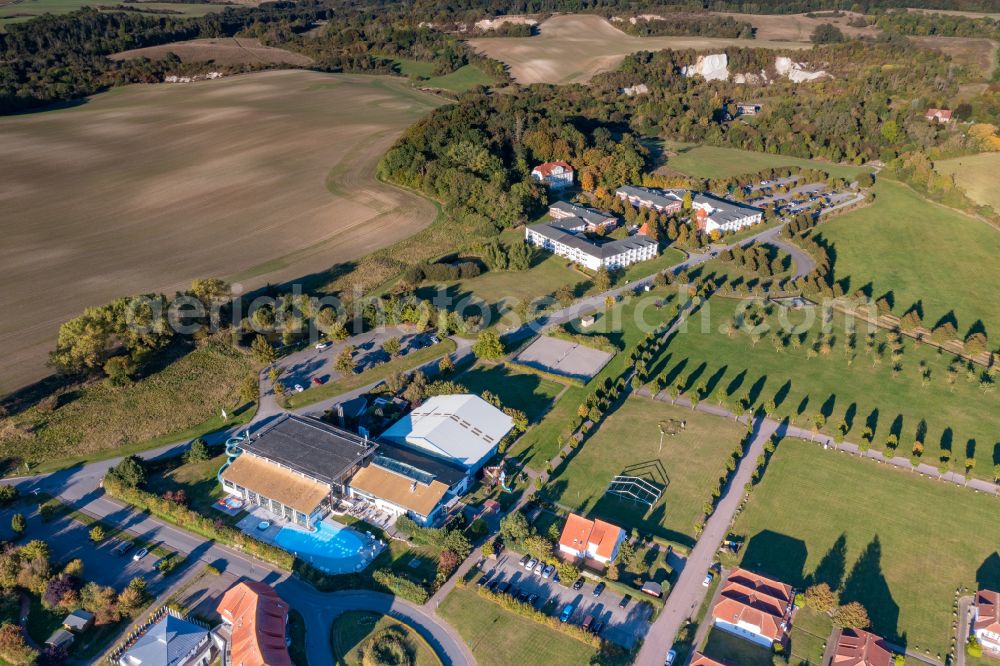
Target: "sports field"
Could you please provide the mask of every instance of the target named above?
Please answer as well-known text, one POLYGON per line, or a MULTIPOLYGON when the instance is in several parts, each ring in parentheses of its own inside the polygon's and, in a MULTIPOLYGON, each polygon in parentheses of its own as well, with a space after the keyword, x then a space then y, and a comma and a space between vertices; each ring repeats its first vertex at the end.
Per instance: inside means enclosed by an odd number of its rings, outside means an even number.
POLYGON ((113 60, 124 60, 143 57, 155 60, 166 57, 170 52, 176 55, 184 62, 209 61, 218 65, 263 64, 285 64, 303 66, 310 64, 312 59, 304 55, 283 49, 264 45, 256 39, 233 37, 229 38, 221 37, 190 40, 159 45, 120 52, 109 57, 113 60))
POLYGON ((47 352, 52 348, 59 324, 89 307, 121 295, 184 288, 196 277, 225 276, 250 287, 316 273, 409 237, 435 220, 436 208, 430 201, 374 180, 376 161, 403 130, 441 102, 439 98, 414 90, 408 82, 394 78, 295 71, 271 71, 191 84, 129 86, 93 97, 76 108, 0 118, 0 145, 8 175, 0 183, 0 198, 6 210, 18 212, 0 218, 0 278, 5 286, 0 296, 1 392, 42 376, 47 352))
POLYGON ((921 302, 924 310, 923 320, 931 326, 950 311, 954 312, 962 336, 978 320, 982 321, 989 335, 1000 335, 1000 303, 992 283, 983 277, 1000 274, 1000 231, 979 220, 930 202, 909 188, 890 180, 881 180, 874 187, 876 199, 872 205, 837 217, 819 227, 821 235, 832 247, 835 254, 834 272, 836 280, 848 280, 847 294, 871 283, 875 299, 890 291, 894 294, 897 314, 902 314, 914 303, 921 302))
POLYGON ((865 605, 873 622, 873 630, 893 642, 942 658, 950 645, 954 590, 962 585, 975 590, 977 585, 995 588, 1000 582, 1000 524, 996 520, 998 499, 949 484, 931 481, 915 474, 837 453, 795 439, 782 442, 745 510, 735 521, 734 530, 747 538, 742 554, 742 565, 769 574, 799 588, 813 582, 826 582, 839 591, 841 602, 858 601, 865 605))
POLYGON ((575 512, 604 518, 623 527, 639 529, 642 533, 659 537, 690 547, 694 542, 694 525, 702 516, 704 503, 711 499, 710 492, 724 472, 724 463, 746 432, 745 427, 735 422, 638 396, 628 398, 570 458, 569 462, 552 477, 542 492, 545 497, 575 512), (659 501, 646 513, 645 507, 604 493, 612 478, 620 474, 643 477, 664 489, 659 501), (675 428, 678 434, 664 436, 661 450, 660 424, 668 431, 675 428), (684 428, 676 428, 679 422, 685 422, 684 428))
POLYGON ((455 588, 445 599, 438 610, 441 617, 455 628, 469 646, 478 663, 482 666, 506 666, 513 664, 528 666, 574 666, 591 663, 597 655, 596 651, 584 643, 533 621, 519 616, 480 596, 472 589, 455 588))
POLYGON ((1000 152, 990 152, 937 161, 934 163, 935 169, 941 173, 953 176, 958 186, 974 201, 979 204, 991 206, 994 210, 1000 212, 1000 190, 997 186, 997 174, 1000 169, 1000 152))
MULTIPOLYGON (((0 0, 0 32, 4 31, 4 26, 10 23, 26 21, 45 13, 60 14, 72 12, 85 6, 106 5, 117 5, 118 1, 94 0, 0 0)), ((138 9, 146 8, 175 12, 179 16, 201 16, 209 13, 222 11, 225 6, 219 4, 199 3, 140 2, 133 5, 138 9)), ((258 4, 255 2, 241 2, 240 4, 258 4)))
POLYGON ((578 83, 587 81, 596 74, 616 68, 627 54, 644 50, 654 51, 667 48, 678 49, 721 49, 731 46, 792 49, 812 47, 809 42, 780 42, 757 39, 752 40, 702 37, 637 37, 626 34, 600 16, 568 14, 553 17, 539 24, 539 34, 531 37, 474 39, 469 42, 471 46, 493 58, 508 64, 516 81, 522 84, 541 83, 578 83))
POLYGON ((664 142, 664 149, 673 153, 666 158, 666 166, 670 169, 698 178, 724 178, 775 167, 794 166, 821 169, 837 177, 854 177, 867 170, 861 167, 838 165, 816 160, 729 148, 671 142, 664 142))
POLYGON ((909 456, 922 421, 925 432, 923 461, 936 466, 946 450, 955 469, 962 472, 966 457, 976 458, 976 474, 989 479, 995 463, 1000 463, 1000 399, 996 392, 985 393, 980 387, 978 371, 969 379, 963 366, 959 366, 952 385, 948 380, 951 356, 907 340, 900 360, 901 368, 896 376, 884 329, 876 332, 876 346, 887 346, 880 354, 867 351, 867 325, 858 321, 854 351, 847 352, 844 318, 836 314, 832 320, 829 349, 812 352, 819 343, 820 314, 813 311, 784 313, 777 306, 763 322, 768 328, 756 345, 746 331, 728 335, 721 329, 731 323, 740 301, 713 297, 689 322, 687 332, 678 333, 668 345, 664 363, 655 369, 670 387, 679 383, 686 392, 703 383, 706 402, 718 403, 720 397, 731 410, 745 397, 753 407, 763 407, 773 400, 775 417, 790 418, 796 426, 812 428, 819 413, 826 417, 821 430, 834 435, 843 421, 848 427, 846 439, 858 444, 866 426, 873 430, 873 448, 882 449, 891 433, 900 441, 897 455, 909 456), (787 332, 791 335, 782 347, 776 333, 787 332), (802 341, 793 340, 792 330, 806 338, 802 341), (928 380, 925 386, 922 377, 926 371, 928 380))

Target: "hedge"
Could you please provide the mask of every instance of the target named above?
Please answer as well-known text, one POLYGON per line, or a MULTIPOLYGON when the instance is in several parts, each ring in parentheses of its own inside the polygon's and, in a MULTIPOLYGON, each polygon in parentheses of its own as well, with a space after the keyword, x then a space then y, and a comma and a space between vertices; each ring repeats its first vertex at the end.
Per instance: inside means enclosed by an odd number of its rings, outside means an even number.
POLYGON ((427 589, 421 585, 414 582, 395 573, 388 569, 378 569, 372 575, 372 579, 395 595, 406 599, 420 605, 424 604, 429 600, 430 595, 427 589))
POLYGON ((506 610, 565 634, 586 644, 596 649, 601 649, 603 639, 577 625, 561 622, 558 617, 550 616, 507 594, 494 592, 482 587, 478 589, 479 595, 497 604, 506 610))
POLYGON ((230 526, 212 519, 175 502, 164 499, 152 493, 125 485, 114 476, 109 474, 104 477, 103 488, 108 495, 159 518, 207 538, 243 551, 290 571, 295 561, 294 554, 266 543, 230 526))

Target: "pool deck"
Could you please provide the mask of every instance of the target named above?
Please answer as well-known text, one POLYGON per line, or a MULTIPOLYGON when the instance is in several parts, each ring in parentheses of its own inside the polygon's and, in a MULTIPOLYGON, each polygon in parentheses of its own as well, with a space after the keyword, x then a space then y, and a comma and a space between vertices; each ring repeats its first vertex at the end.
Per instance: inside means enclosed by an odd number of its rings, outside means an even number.
MULTIPOLYGON (((243 532, 271 545, 287 550, 277 542, 277 535, 283 529, 287 528, 306 534, 313 534, 299 525, 283 521, 259 506, 252 506, 248 509, 247 516, 237 523, 237 527, 243 532), (271 523, 267 530, 261 530, 257 527, 263 520, 271 523)), ((369 533, 360 531, 336 520, 328 515, 322 521, 343 529, 348 529, 355 533, 363 543, 362 547, 357 556, 359 561, 354 570, 358 572, 363 571, 386 547, 385 543, 369 533)), ((331 571, 313 559, 312 554, 295 552, 298 557, 325 572, 335 574, 350 573, 350 571, 331 571)))

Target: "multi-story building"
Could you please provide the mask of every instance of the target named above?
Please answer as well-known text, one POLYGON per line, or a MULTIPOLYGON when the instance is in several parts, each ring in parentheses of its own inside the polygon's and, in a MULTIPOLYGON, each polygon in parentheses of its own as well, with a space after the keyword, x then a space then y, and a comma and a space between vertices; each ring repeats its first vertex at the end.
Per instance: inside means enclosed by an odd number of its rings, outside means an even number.
POLYGON ((976 637, 982 647, 984 655, 1000 659, 1000 593, 988 590, 981 590, 976 593, 974 608, 974 613, 971 631, 976 637))
POLYGON ((774 643, 784 643, 790 629, 794 607, 794 589, 790 586, 737 567, 722 585, 718 599, 712 610, 713 625, 769 649, 774 643))
POLYGON ((538 165, 532 170, 531 175, 534 180, 548 186, 552 189, 561 189, 572 186, 574 182, 574 170, 566 161, 551 161, 538 165))

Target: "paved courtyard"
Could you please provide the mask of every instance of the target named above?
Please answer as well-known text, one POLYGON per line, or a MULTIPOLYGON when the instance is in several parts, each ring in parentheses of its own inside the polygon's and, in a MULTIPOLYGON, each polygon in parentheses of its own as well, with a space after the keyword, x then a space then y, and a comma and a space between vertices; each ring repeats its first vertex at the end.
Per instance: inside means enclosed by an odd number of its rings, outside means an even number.
POLYGON ((556 615, 566 603, 574 603, 576 608, 569 621, 580 625, 588 615, 594 615, 595 621, 604 622, 604 627, 600 632, 601 637, 629 648, 645 635, 649 628, 649 619, 652 609, 648 604, 639 604, 643 599, 642 593, 637 590, 624 610, 618 606, 624 594, 609 588, 604 590, 600 596, 595 598, 593 593, 596 583, 588 579, 580 591, 574 591, 571 586, 574 581, 567 581, 567 587, 552 579, 545 579, 539 574, 529 573, 519 565, 521 555, 510 551, 505 551, 497 560, 487 559, 474 581, 478 581, 482 574, 495 570, 492 578, 511 583, 512 587, 533 594, 538 593, 540 597, 535 607, 541 608, 546 600, 555 599, 555 603, 550 603, 546 612, 556 615))
POLYGON ((564 340, 547 336, 540 336, 519 354, 515 360, 521 364, 547 372, 583 381, 587 381, 599 372, 614 356, 610 353, 564 340))

